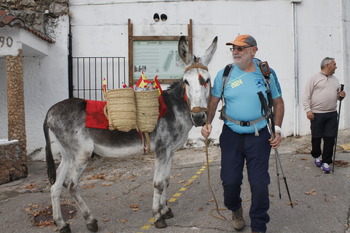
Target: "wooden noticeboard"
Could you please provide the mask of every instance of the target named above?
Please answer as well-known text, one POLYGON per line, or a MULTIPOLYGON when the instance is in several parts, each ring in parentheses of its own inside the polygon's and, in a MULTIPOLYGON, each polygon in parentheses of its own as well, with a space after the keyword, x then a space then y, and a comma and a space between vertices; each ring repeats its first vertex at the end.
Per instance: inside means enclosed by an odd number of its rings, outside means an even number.
MULTIPOLYGON (((128 20, 129 42, 129 86, 133 86, 138 80, 143 72, 145 73, 148 79, 153 79, 156 75, 161 84, 168 84, 181 79, 185 68, 185 66, 179 57, 178 52, 178 42, 181 36, 133 36, 133 26, 130 19, 128 20)), ((190 52, 192 55, 192 20, 190 20, 190 24, 188 26, 188 34, 187 39, 189 46, 190 52)))

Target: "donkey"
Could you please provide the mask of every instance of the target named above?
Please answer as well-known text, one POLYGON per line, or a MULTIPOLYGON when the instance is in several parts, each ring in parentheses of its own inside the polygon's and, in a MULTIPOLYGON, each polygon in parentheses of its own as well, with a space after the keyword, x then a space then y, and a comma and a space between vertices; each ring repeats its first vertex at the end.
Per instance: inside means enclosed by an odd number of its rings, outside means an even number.
MULTIPOLYGON (((60 233, 71 233, 70 225, 63 220, 60 205, 60 196, 63 186, 68 188, 69 192, 78 204, 86 221, 87 229, 93 232, 98 231, 98 225, 88 206, 81 196, 79 189, 79 180, 85 169, 89 159, 93 153, 103 156, 112 157, 119 157, 134 153, 141 153, 143 149, 139 134, 135 129, 125 133, 116 130, 85 128, 86 103, 83 99, 73 98, 56 103, 48 111, 43 125, 46 144, 46 158, 48 175, 51 185, 51 197, 54 223, 59 227, 60 233), (61 161, 56 174, 56 170, 51 148, 50 133, 54 135, 61 146, 61 161)), ((154 191, 152 211, 155 218, 155 228, 167 228, 166 220, 174 216, 166 201, 166 190, 169 184, 171 164, 174 152, 186 143, 190 129, 194 126, 204 126, 207 117, 206 113, 211 87, 210 75, 207 67, 217 48, 217 36, 202 57, 192 56, 184 36, 178 41, 178 52, 181 59, 187 66, 181 81, 175 82, 161 94, 168 109, 166 114, 158 120, 155 130, 150 134, 151 148, 155 152, 154 191)))

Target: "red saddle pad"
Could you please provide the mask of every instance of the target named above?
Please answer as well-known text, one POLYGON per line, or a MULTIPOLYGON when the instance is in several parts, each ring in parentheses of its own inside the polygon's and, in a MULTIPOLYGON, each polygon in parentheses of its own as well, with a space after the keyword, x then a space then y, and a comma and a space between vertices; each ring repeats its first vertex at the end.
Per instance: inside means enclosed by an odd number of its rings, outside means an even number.
POLYGON ((91 128, 108 129, 108 120, 105 115, 104 112, 104 108, 106 104, 106 101, 84 100, 86 101, 86 126, 87 128, 91 128))

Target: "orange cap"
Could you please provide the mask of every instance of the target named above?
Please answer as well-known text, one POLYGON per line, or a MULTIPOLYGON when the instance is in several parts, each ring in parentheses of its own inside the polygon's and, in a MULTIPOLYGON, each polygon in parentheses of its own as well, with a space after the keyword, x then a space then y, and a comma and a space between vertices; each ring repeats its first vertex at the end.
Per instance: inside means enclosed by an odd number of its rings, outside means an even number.
POLYGON ((230 45, 243 46, 257 46, 257 43, 255 39, 250 35, 239 35, 231 42, 227 42, 226 45, 230 45))

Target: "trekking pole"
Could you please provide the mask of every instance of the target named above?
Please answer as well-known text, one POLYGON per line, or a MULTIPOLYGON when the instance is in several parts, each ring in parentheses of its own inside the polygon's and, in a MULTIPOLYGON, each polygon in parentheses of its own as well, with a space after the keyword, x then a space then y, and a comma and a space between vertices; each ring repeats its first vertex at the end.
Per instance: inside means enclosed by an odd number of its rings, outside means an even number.
MULTIPOLYGON (((333 153, 333 157, 332 161, 333 161, 332 169, 332 173, 334 173, 334 170, 335 158, 337 146, 337 142, 339 127, 340 114, 341 110, 341 104, 343 99, 344 98, 340 97, 339 102, 340 100, 338 113, 337 120, 337 133, 336 133, 334 149, 333 153)), ((341 84, 340 91, 343 91, 344 89, 344 84, 341 84)))
MULTIPOLYGON (((259 95, 259 99, 262 105, 263 110, 264 110, 266 115, 267 115, 269 131, 271 132, 272 141, 275 137, 274 135, 275 133, 274 122, 272 108, 269 108, 266 102, 266 100, 262 92, 261 91, 257 93, 259 95)), ((282 175, 286 188, 291 207, 293 208, 293 204, 289 190, 289 189, 286 178, 284 174, 277 147, 276 149, 275 147, 275 153, 276 167, 278 182, 278 187, 279 185, 279 181, 278 166, 280 166, 281 171, 282 175)), ((279 186, 279 192, 280 198, 281 200, 281 195, 280 188, 279 186)), ((269 95, 270 93, 268 93, 268 97, 270 100, 269 95)))
MULTIPOLYGON (((262 95, 262 92, 259 96, 259 98, 264 98, 259 101, 263 101, 264 104, 265 102, 266 109, 264 109, 265 113, 267 113, 266 111, 268 108, 269 112, 269 116, 268 114, 271 123, 273 127, 273 130, 275 130, 274 128, 275 122, 274 123, 274 118, 272 110, 272 105, 273 101, 272 99, 271 90, 270 89, 266 90, 266 91, 268 99, 268 105, 266 106, 266 101, 264 95, 262 95)), ((277 156, 275 156, 276 170, 278 181, 279 198, 281 199, 281 192, 279 176, 279 172, 278 163, 279 157, 277 156)), ((272 132, 271 129, 271 125, 270 128, 270 132, 272 132)), ((274 131, 273 132, 273 139, 274 137, 274 131)), ((281 170, 282 172, 282 167, 281 170)))
MULTIPOLYGON (((278 165, 277 156, 275 156, 276 170, 277 179, 278 189, 279 197, 281 200, 281 194, 280 181, 280 177, 278 165)), ((264 96, 263 96, 262 92, 260 92, 258 93, 260 101, 262 106, 266 105, 266 101, 264 96)), ((265 116, 267 116, 271 114, 271 112, 266 110, 270 109, 272 108, 267 108, 267 105, 265 110, 264 106, 263 109, 265 113, 264 117, 265 116)), ((270 123, 268 120, 268 124, 270 123)), ((269 128, 270 130, 270 127, 269 128)), ((271 133, 271 130, 270 131, 271 133)))

